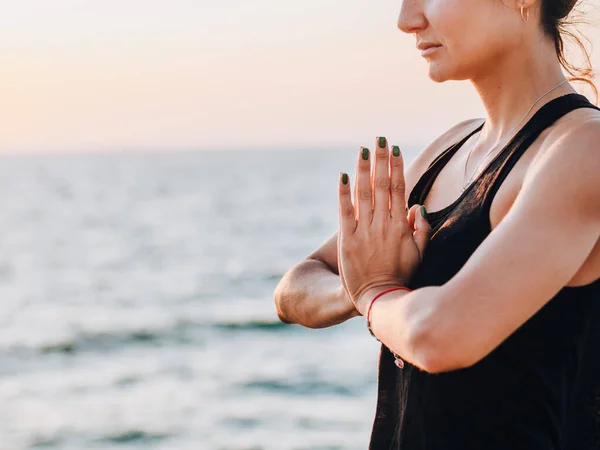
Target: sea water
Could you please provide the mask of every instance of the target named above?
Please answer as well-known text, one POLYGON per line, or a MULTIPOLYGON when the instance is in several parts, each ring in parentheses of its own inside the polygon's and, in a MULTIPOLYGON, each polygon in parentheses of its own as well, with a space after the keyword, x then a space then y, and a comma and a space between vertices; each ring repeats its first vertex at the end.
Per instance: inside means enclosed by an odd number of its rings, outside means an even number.
MULTIPOLYGON (((8 156, 0 157, 0 450, 43 449, 83 450, 87 449, 348 450, 366 449, 375 411, 378 344, 369 334, 361 317, 337 326, 318 330, 280 323, 274 310, 273 291, 282 275, 331 236, 338 227, 337 193, 338 173, 346 170, 353 179, 358 149, 327 150, 130 153, 8 156)), ((415 154, 405 154, 406 165, 415 154)))

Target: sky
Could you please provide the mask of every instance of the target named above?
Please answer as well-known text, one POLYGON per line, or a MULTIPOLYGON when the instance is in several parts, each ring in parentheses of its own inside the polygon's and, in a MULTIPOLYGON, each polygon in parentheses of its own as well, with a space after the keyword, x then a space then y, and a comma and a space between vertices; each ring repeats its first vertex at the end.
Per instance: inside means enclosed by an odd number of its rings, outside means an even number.
MULTIPOLYGON (((52 0, 0 0, 0 152, 50 152, 177 149, 214 150, 264 148, 336 147, 370 145, 379 134, 402 146, 425 145, 458 121, 485 115, 479 99, 469 81, 432 82, 427 75, 427 63, 415 46, 414 36, 401 33, 396 26, 401 0, 306 0, 291 2, 276 0, 52 0)), ((600 24, 592 30, 582 29, 597 48, 600 43, 600 24)), ((592 49, 594 66, 600 70, 600 51, 592 49)), ((598 0, 585 0, 596 5, 598 0)))

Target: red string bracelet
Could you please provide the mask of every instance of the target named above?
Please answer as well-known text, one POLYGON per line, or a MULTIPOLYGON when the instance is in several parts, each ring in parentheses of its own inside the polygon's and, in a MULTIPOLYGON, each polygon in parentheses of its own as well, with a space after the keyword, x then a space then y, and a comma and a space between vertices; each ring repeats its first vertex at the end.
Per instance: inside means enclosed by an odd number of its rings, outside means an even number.
MULTIPOLYGON (((372 336, 379 342, 380 342, 373 332, 370 325, 371 319, 371 310, 373 305, 375 301, 385 294, 393 291, 400 290, 405 290, 410 292, 411 289, 404 287, 398 287, 390 288, 383 291, 377 294, 370 302, 367 308, 366 318, 367 324, 368 329, 372 336)), ((400 368, 404 368, 404 363, 402 359, 396 354, 392 352, 395 358, 395 364, 400 368)))

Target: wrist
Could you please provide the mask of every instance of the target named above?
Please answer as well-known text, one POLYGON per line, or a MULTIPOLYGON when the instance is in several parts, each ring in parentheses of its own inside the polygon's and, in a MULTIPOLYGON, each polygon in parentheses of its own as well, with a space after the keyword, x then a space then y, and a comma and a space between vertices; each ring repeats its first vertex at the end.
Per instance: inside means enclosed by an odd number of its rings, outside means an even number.
MULTIPOLYGON (((355 305, 360 314, 366 317, 368 307, 372 299, 379 294, 384 291, 393 288, 404 287, 399 284, 389 284, 387 285, 383 285, 370 288, 363 292, 359 297, 355 305)), ((408 291, 402 290, 392 291, 398 295, 402 295, 402 293, 408 293, 408 291)))
POLYGON ((362 315, 357 309, 355 304, 353 303, 351 298, 341 284, 338 292, 339 304, 343 305, 346 319, 349 319, 355 317, 362 315))

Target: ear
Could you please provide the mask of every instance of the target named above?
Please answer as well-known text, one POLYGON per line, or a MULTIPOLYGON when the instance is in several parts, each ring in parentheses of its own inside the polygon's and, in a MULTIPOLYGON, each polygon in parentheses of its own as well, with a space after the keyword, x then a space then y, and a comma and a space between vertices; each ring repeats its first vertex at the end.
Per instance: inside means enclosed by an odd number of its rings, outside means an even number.
POLYGON ((528 13, 524 10, 529 10, 530 17, 535 14, 537 14, 537 9, 541 7, 541 0, 501 0, 504 5, 505 6, 513 10, 520 15, 521 7, 523 7, 523 14, 526 18, 528 13))

